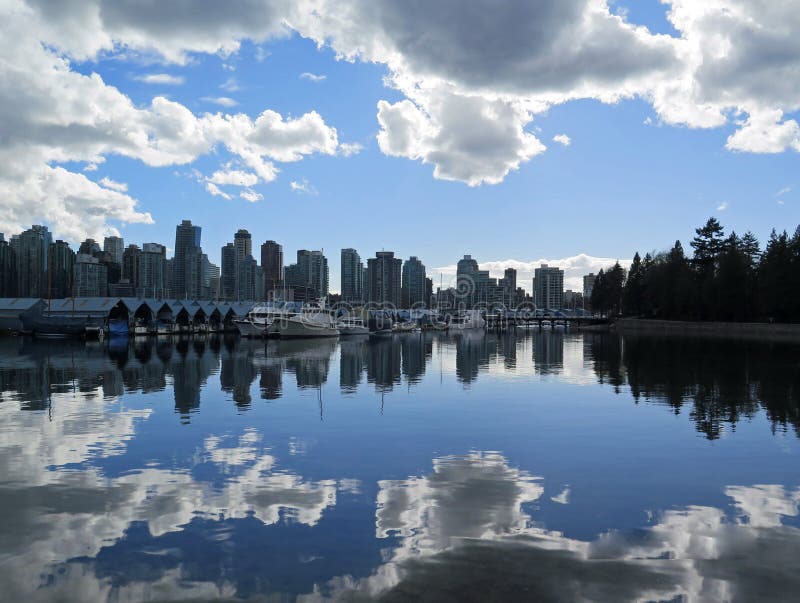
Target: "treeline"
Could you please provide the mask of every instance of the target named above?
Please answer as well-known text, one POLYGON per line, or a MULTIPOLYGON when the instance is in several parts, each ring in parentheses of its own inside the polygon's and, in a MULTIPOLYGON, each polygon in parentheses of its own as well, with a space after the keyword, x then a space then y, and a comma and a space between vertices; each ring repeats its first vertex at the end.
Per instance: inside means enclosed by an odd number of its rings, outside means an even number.
POLYGON ((748 232, 741 236, 733 231, 728 236, 716 218, 710 218, 691 241, 692 255, 688 256, 679 240, 669 251, 641 256, 637 252, 627 273, 618 263, 597 275, 591 297, 591 305, 594 311, 604 314, 675 320, 726 321, 753 321, 772 320, 780 322, 800 321, 800 226, 792 236, 773 231, 763 252, 754 234, 748 232))

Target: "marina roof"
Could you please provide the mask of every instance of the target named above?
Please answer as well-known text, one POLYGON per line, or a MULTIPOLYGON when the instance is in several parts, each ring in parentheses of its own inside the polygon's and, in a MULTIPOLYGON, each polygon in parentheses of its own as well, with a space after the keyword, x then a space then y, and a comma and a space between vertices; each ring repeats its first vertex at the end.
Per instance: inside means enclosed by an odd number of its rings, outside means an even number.
POLYGON ((50 312, 67 313, 106 314, 110 312, 116 305, 122 301, 121 298, 111 297, 79 297, 63 299, 53 300, 49 302, 50 312))
POLYGON ((44 301, 40 298, 0 298, 0 312, 9 312, 19 313, 30 309, 38 303, 44 301))

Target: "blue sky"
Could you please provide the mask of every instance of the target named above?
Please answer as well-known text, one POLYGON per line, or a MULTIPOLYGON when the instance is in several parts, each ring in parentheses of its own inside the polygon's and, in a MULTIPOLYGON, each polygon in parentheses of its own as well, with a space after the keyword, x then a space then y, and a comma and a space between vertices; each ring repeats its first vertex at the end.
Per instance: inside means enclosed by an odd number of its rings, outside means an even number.
MULTIPOLYGON (((353 0, 353 13, 365 21, 355 34, 336 22, 302 24, 303 16, 289 15, 293 25, 275 35, 274 22, 255 34, 236 19, 221 33, 201 21, 181 24, 170 38, 153 23, 123 14, 115 16, 97 0, 102 21, 92 41, 69 29, 69 21, 18 4, 36 39, 48 45, 46 60, 67 60, 69 73, 81 87, 95 74, 102 79, 101 93, 88 110, 58 95, 58 82, 42 93, 70 121, 82 122, 87 110, 101 116, 88 124, 96 140, 78 150, 60 141, 42 155, 48 166, 67 169, 70 183, 54 186, 47 200, 14 205, 0 228, 12 232, 15 225, 34 221, 50 223, 56 234, 73 241, 117 230, 128 243, 161 242, 173 247, 175 224, 186 218, 203 227, 203 247, 214 262, 237 228, 248 228, 256 245, 270 238, 282 243, 288 264, 298 248, 324 249, 330 260, 333 290, 338 287, 338 258, 341 247, 356 247, 365 259, 381 248, 420 257, 438 281, 437 267, 451 266, 466 252, 498 271, 509 259, 527 277, 526 263, 591 256, 574 264, 572 278, 611 259, 629 259, 635 251, 664 250, 680 237, 687 245, 694 229, 712 215, 740 233, 750 229, 764 242, 772 228, 793 230, 798 225, 796 109, 785 90, 760 92, 764 79, 745 91, 733 68, 740 68, 733 55, 711 77, 695 68, 690 88, 703 90, 703 98, 686 98, 680 90, 670 90, 661 62, 673 61, 680 35, 700 42, 715 14, 676 0, 668 6, 652 1, 610 3, 599 28, 611 19, 622 34, 598 29, 592 40, 607 34, 612 59, 635 38, 611 39, 645 25, 634 40, 642 42, 642 64, 624 66, 630 73, 609 75, 601 46, 596 73, 580 71, 577 82, 552 84, 558 91, 536 87, 551 72, 514 73, 514 80, 493 75, 496 65, 466 67, 437 48, 425 55, 420 36, 436 34, 436 16, 410 15, 377 25, 369 38, 370 12, 353 0), (254 167, 220 135, 200 150, 183 150, 189 135, 174 132, 151 116, 158 96, 179 104, 200 122, 206 114, 259 116, 265 110, 275 111, 286 124, 314 112, 321 118, 314 135, 335 130, 336 143, 295 143, 299 161, 283 161, 264 154, 278 176, 246 187, 218 185, 230 199, 208 192, 208 181, 216 171, 252 174, 254 167), (449 123, 465 98, 480 98, 482 115, 493 115, 484 128, 465 108, 464 117, 449 123), (106 139, 129 136, 141 113, 146 142, 142 148, 106 139), (433 127, 452 130, 444 140, 414 146, 433 127), (780 114, 752 133, 745 122, 772 111, 780 114), (107 90, 130 100, 130 106, 102 105, 107 90), (103 195, 117 189, 115 211, 105 213, 103 195), (98 196, 82 216, 81 194, 98 196), (708 118, 695 108, 706 103, 718 117, 708 118), (243 191, 263 197, 254 203, 238 196, 243 191), (392 110, 401 124, 386 126, 392 110), (426 123, 413 122, 420 110, 426 123), (553 140, 565 134, 568 146, 553 140), (742 140, 730 141, 741 130, 742 140)), ((565 50, 537 44, 532 49, 520 48, 522 70, 529 59, 562 62, 565 50)), ((487 23, 485 38, 468 16, 480 57, 493 55, 498 25, 487 23)), ((757 0, 720 0, 747 15, 780 20, 786 15, 757 10, 757 0)), ((591 0, 573 0, 535 18, 569 21, 567 3, 579 11, 591 10, 591 0)), ((748 31, 732 28, 728 36, 746 46, 748 31)), ((800 68, 800 58, 778 68, 800 68)), ((37 85, 45 79, 32 71, 28 75, 37 85)), ((775 66, 764 59, 765 79, 775 66)), ((460 27, 456 17, 443 27, 460 27)), ((683 59, 676 69, 689 73, 683 59)), ((86 15, 70 15, 80 24, 86 15)))

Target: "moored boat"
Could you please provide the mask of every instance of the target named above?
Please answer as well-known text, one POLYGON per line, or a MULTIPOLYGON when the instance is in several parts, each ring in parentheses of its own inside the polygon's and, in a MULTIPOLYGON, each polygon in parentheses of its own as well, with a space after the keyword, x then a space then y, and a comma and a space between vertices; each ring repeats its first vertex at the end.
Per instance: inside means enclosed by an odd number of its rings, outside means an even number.
POLYGON ((336 324, 336 326, 341 336, 364 335, 369 335, 370 332, 368 327, 364 325, 364 323, 362 319, 354 317, 346 317, 339 320, 336 324))

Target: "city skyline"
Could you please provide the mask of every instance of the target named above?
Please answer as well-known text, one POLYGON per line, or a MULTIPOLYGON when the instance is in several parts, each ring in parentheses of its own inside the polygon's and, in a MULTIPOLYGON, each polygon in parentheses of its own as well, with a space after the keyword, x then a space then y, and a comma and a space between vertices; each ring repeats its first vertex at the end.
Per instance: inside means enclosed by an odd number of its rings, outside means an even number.
MULTIPOLYGON (((512 3, 498 11, 476 3, 472 13, 443 2, 392 20, 395 8, 387 3, 385 23, 353 4, 349 13, 357 25, 348 35, 324 1, 312 13, 304 2, 290 9, 268 2, 229 6, 210 17, 186 11, 156 18, 143 7, 136 13, 87 0, 84 10, 43 11, 36 3, 13 2, 6 18, 5 71, 15 88, 7 91, 6 143, 0 186, 4 198, 0 232, 19 232, 33 224, 48 224, 54 237, 75 245, 88 236, 103 244, 105 236, 121 235, 126 241, 169 241, 175 224, 188 215, 207 228, 205 252, 219 266, 219 250, 239 227, 249 229, 255 241, 277 240, 288 250, 310 248, 336 250, 353 244, 364 254, 391 248, 400 257, 422 257, 430 274, 455 274, 454 259, 471 252, 498 277, 510 265, 526 275, 540 264, 582 263, 581 271, 595 272, 610 259, 630 258, 636 250, 663 250, 692 236, 692 226, 714 215, 736 232, 751 230, 763 243, 773 225, 792 231, 800 219, 795 174, 800 132, 797 122, 796 55, 762 52, 759 47, 792 47, 781 25, 797 17, 785 3, 763 11, 742 0, 699 3, 682 0, 596 3, 512 3), (564 50, 559 43, 582 16, 591 36, 564 50), (588 59, 613 56, 618 47, 637 49, 625 61, 588 59), (717 40, 740 40, 727 55, 713 52, 717 40), (475 40, 507 40, 503 54, 475 40), (580 54, 591 39, 598 54, 580 54), (436 40, 435 44, 405 44, 414 39, 436 40)), ((340 279, 338 262, 330 262, 330 282, 336 288, 340 279)))
MULTIPOLYGON (((73 250, 69 243, 61 240, 55 241, 46 226, 34 225, 22 232, 9 235, 0 232, 0 242, 20 241, 43 232, 43 241, 34 245, 42 248, 42 254, 50 259, 53 243, 73 252, 69 269, 76 263, 101 264, 116 264, 116 277, 108 279, 109 285, 122 279, 140 286, 141 292, 134 289, 131 295, 163 297, 163 291, 171 287, 173 298, 209 298, 211 270, 219 280, 216 297, 224 299, 268 299, 268 292, 286 285, 294 288, 310 285, 314 291, 312 297, 324 297, 328 294, 342 295, 344 300, 369 299, 371 295, 385 298, 396 305, 407 298, 417 300, 425 298, 424 289, 458 288, 459 271, 456 265, 436 268, 430 273, 417 255, 401 258, 395 252, 383 249, 374 252, 375 258, 362 257, 355 248, 341 248, 341 267, 351 263, 350 270, 358 272, 357 284, 351 284, 350 291, 357 291, 359 295, 347 295, 347 288, 330 281, 330 262, 323 250, 297 249, 297 262, 285 264, 282 244, 274 240, 254 244, 252 233, 245 229, 237 229, 232 238, 221 250, 219 263, 212 262, 202 244, 203 227, 185 218, 175 228, 175 248, 182 251, 168 255, 169 246, 156 242, 132 243, 117 236, 107 237, 102 247, 93 238, 86 238, 73 250), (371 294, 369 282, 369 262, 383 257, 399 264, 392 269, 390 290, 379 289, 381 294, 371 294), (242 283, 242 263, 252 261, 253 268, 249 274, 249 284, 242 283), (323 261, 323 268, 303 265, 314 261, 323 261), (411 284, 405 275, 411 266, 411 284), (188 278, 193 269, 197 278, 188 278), (154 262, 163 262, 163 266, 157 267, 154 262)), ((513 272, 514 292, 517 283, 529 295, 534 296, 533 274, 549 264, 562 271, 561 288, 581 290, 587 273, 581 261, 558 265, 549 260, 540 260, 538 264, 513 262, 481 262, 485 269, 476 274, 479 282, 491 277, 503 287, 503 279, 513 272), (570 270, 575 276, 563 277, 570 270)), ((591 258, 591 262, 605 269, 616 263, 627 266, 631 260, 591 258)), ((478 262, 469 254, 465 254, 458 264, 468 260, 478 270, 478 262)), ((44 273, 38 276, 28 269, 25 277, 42 280, 44 273)), ((65 285, 49 284, 58 291, 66 291, 65 285)), ((27 290, 27 283, 19 286, 27 290)), ((32 286, 41 289, 43 285, 32 286)))

